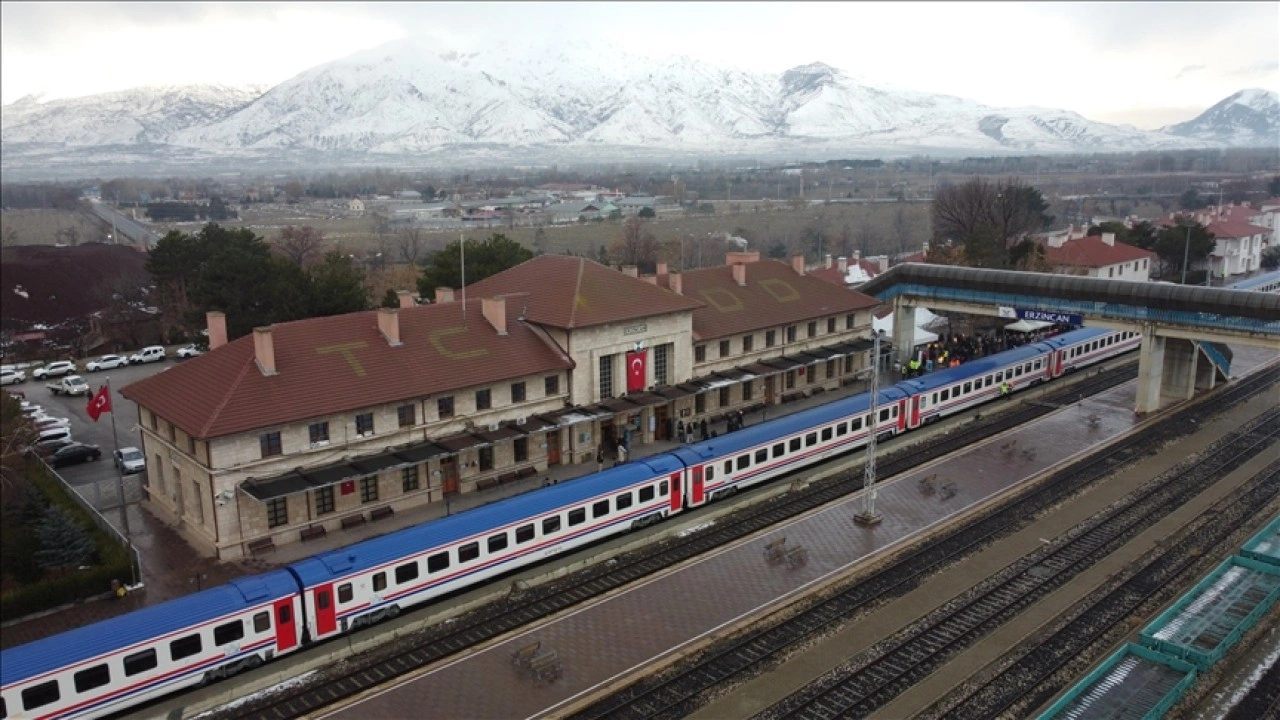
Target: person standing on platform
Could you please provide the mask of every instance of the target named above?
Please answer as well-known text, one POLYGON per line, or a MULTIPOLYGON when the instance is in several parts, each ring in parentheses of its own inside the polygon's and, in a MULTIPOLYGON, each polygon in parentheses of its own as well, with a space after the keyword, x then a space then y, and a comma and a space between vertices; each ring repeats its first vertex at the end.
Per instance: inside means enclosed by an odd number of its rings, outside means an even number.
POLYGON ((738 410, 736 415, 737 421, 737 428, 741 429, 745 427, 744 414, 742 410, 738 410))
POLYGON ((603 467, 604 457, 603 448, 598 446, 596 457, 597 467, 597 472, 602 471, 603 467))
POLYGON ((701 420, 700 427, 701 439, 704 441, 709 439, 708 423, 705 417, 701 420))

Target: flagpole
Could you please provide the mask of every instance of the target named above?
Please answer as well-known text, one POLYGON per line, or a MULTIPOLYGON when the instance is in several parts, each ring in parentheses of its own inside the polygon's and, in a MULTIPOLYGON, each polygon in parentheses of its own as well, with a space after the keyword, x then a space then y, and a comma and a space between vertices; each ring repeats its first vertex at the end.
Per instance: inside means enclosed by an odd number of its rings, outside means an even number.
MULTIPOLYGON (((114 407, 109 410, 111 421, 114 448, 112 456, 117 475, 117 489, 120 502, 121 514, 123 521, 123 527, 127 548, 130 553, 130 561, 133 585, 137 585, 137 571, 131 547, 131 534, 128 515, 128 507, 124 484, 122 463, 115 462, 119 449, 117 427, 116 427, 114 407)), ((110 407, 111 388, 108 376, 105 386, 107 392, 108 406, 110 407)))
POLYGON ((461 286, 462 316, 465 327, 466 321, 466 295, 465 272, 465 235, 460 233, 460 254, 461 286))

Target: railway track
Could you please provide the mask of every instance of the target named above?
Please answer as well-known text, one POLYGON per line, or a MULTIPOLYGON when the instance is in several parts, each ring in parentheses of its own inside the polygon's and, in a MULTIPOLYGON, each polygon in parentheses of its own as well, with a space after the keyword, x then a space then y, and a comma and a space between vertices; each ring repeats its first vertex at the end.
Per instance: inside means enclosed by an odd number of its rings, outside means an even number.
MULTIPOLYGON (((956 598, 910 628, 757 716, 761 720, 798 718, 863 717, 888 704, 892 699, 1034 602, 1038 601, 1210 486, 1213 482, 1274 445, 1280 435, 1280 408, 1225 439, 1197 462, 1185 463, 1139 491, 1120 506, 1094 517, 1071 537, 1033 553, 956 598)), ((1235 530, 1234 523, 1280 495, 1280 473, 1270 472, 1251 480, 1248 492, 1237 493, 1205 515, 1224 522, 1204 522, 1201 528, 1121 586, 1109 599, 1091 606, 1082 619, 1084 635, 1093 637, 1125 616, 1195 559, 1191 547, 1202 547, 1211 535, 1226 536, 1235 530)), ((969 717, 993 717, 1012 702, 973 701, 969 717)), ((1017 689, 997 689, 1001 697, 1021 698, 1017 689)), ((1042 670, 1056 670, 1058 666, 1048 662, 1042 670)))
MULTIPOLYGON (((210 720, 249 718, 276 720, 295 717, 315 711, 427 665, 457 654, 598 596, 862 489, 861 468, 853 468, 801 490, 786 493, 749 507, 704 530, 678 538, 668 538, 642 550, 635 551, 513 596, 427 629, 395 647, 347 660, 340 672, 322 672, 311 682, 207 715, 210 720)), ((1062 406, 1102 392, 1136 377, 1136 362, 1111 369, 1094 373, 1070 385, 1051 391, 1037 401, 964 425, 946 435, 931 439, 927 447, 903 447, 878 460, 881 478, 891 477, 1047 414, 1062 406)))
MULTIPOLYGON (((1173 413, 1168 419, 1133 435, 1104 454, 1092 456, 1052 474, 1037 492, 1008 502, 963 527, 954 528, 920 544, 915 551, 867 577, 860 577, 848 590, 803 605, 794 617, 768 624, 727 639, 704 651, 696 661, 678 666, 667 673, 634 684, 579 711, 574 718, 642 718, 683 716, 697 708, 708 694, 772 667, 791 651, 840 626, 853 615, 883 600, 906 594, 932 573, 973 553, 1002 536, 1010 534, 1031 521, 1036 514, 1178 436, 1192 433, 1204 419, 1253 396, 1258 390, 1280 381, 1280 369, 1273 369, 1249 379, 1216 397, 1213 407, 1198 406, 1173 413)), ((898 657, 893 660, 910 664, 910 658, 898 657)))

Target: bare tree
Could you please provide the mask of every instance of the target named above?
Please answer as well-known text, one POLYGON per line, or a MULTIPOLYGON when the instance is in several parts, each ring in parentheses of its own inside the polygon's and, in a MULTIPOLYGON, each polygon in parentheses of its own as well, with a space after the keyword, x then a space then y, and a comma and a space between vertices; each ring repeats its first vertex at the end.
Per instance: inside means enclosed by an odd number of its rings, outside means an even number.
POLYGON ((64 226, 56 231, 55 236, 56 241, 60 244, 71 246, 77 246, 79 241, 79 230, 74 226, 64 226))
POLYGON ((935 239, 946 239, 965 246, 965 258, 973 266, 1000 268, 1010 267, 1014 262, 1009 248, 1025 239, 1028 234, 1042 227, 1048 218, 1042 212, 1047 208, 1039 191, 1010 178, 994 185, 981 178, 974 178, 960 185, 950 185, 940 188, 934 197, 933 212, 935 239))
POLYGON ((609 254, 612 259, 625 265, 634 265, 641 266, 645 272, 652 272, 656 265, 659 247, 658 241, 648 227, 648 223, 642 219, 633 216, 625 221, 621 234, 611 247, 609 254))
POLYGON ((417 265, 422 255, 424 247, 424 240, 421 228, 411 226, 402 229, 395 235, 395 245, 401 262, 417 265))
POLYGON ((276 243, 276 249, 292 262, 303 268, 309 267, 314 257, 318 255, 323 243, 323 232, 309 225, 299 226, 289 225, 282 229, 279 238, 276 243))

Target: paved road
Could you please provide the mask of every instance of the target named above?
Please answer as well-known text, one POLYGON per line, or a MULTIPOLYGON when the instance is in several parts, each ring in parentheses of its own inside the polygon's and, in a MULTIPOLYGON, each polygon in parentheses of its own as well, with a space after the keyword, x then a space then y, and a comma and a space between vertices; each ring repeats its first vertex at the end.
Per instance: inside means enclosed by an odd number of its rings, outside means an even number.
POLYGON ((143 244, 149 247, 154 246, 159 239, 158 235, 130 217, 119 212, 114 208, 102 202, 92 202, 91 207, 94 212, 109 224, 113 223, 117 233, 125 236, 133 242, 143 244))

